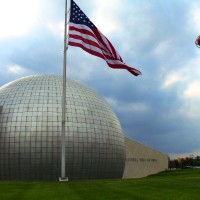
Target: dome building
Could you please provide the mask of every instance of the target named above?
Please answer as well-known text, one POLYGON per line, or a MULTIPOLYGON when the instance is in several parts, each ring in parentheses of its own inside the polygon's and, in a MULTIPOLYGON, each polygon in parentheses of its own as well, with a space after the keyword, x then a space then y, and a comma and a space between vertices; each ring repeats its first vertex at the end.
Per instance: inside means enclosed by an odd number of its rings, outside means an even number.
MULTIPOLYGON (((58 180, 61 169, 61 127, 62 107, 61 103, 62 87, 62 76, 37 75, 22 78, 9 83, 0 88, 0 180, 58 180)), ((95 92, 86 86, 76 81, 71 80, 67 80, 66 109, 66 176, 71 180, 77 179, 122 178, 124 172, 125 162, 125 141, 119 121, 104 99, 95 92)))
MULTIPOLYGON (((30 76, 19 79, 0 87, 0 180, 58 180, 61 174, 61 153, 62 99, 62 77, 53 75, 37 75, 35 76, 30 76)), ((125 137, 119 122, 116 116, 105 100, 94 91, 86 86, 76 81, 71 80, 67 80, 65 138, 65 154, 66 175, 69 180, 84 179, 139 178, 143 177, 163 171, 168 168, 168 157, 167 155, 125 137)))

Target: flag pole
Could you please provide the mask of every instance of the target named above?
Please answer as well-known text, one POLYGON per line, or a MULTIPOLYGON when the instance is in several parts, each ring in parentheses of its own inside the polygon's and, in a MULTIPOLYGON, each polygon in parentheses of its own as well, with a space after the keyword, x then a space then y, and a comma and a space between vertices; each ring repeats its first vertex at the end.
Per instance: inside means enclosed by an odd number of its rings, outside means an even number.
POLYGON ((65 156, 65 130, 66 112, 66 80, 67 56, 67 50, 68 46, 67 41, 67 0, 65 0, 65 16, 64 39, 64 49, 63 66, 63 85, 62 102, 62 124, 61 141, 61 177, 58 179, 61 181, 68 181, 68 179, 66 176, 65 156))

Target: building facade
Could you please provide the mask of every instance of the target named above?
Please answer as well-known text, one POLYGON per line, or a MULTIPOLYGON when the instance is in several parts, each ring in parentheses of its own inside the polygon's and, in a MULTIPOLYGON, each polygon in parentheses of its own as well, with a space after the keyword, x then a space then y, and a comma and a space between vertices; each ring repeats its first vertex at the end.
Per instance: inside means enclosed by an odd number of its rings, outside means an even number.
POLYGON ((152 174, 155 174, 159 172, 164 171, 168 169, 168 159, 169 161, 168 155, 165 154, 143 145, 128 138, 125 138, 126 158, 125 163, 125 167, 123 177, 124 179, 131 178, 140 178, 145 177, 152 174))
MULTIPOLYGON (((58 180, 61 172, 61 129, 62 107, 61 103, 62 87, 62 77, 51 75, 38 75, 21 78, 0 87, 0 180, 58 180)), ((76 81, 71 80, 67 80, 66 109, 66 146, 65 150, 66 154, 66 175, 70 180, 83 179, 97 179, 130 178, 143 177, 167 169, 166 155, 144 146, 124 137, 119 121, 114 113, 105 100, 94 91, 86 86, 76 81)))

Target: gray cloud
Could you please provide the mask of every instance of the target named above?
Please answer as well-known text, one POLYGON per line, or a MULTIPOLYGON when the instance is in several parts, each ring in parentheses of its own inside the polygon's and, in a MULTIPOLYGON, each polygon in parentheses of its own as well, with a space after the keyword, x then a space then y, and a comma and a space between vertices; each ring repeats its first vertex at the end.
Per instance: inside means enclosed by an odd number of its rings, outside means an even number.
MULTIPOLYGON (((187 99, 183 96, 190 83, 198 80, 199 74, 200 53, 194 44, 197 32, 192 13, 194 9, 200 8, 200 4, 196 1, 177 0, 165 1, 160 0, 146 1, 135 1, 127 0, 118 6, 112 8, 119 11, 107 17, 111 18, 105 19, 102 15, 102 21, 109 20, 118 24, 117 30, 113 29, 106 35, 112 42, 126 63, 141 70, 144 75, 137 77, 133 77, 130 73, 125 70, 118 70, 110 69, 103 60, 92 56, 77 48, 69 47, 68 54, 68 77, 72 79, 76 79, 90 86, 107 99, 119 118, 125 133, 129 137, 166 153, 188 153, 200 150, 199 145, 200 140, 198 116, 191 117, 192 109, 187 112, 187 109, 197 105, 198 102, 191 98, 187 99)), ((22 37, 12 37, 0 41, 0 85, 25 75, 34 74, 62 74, 63 44, 62 29, 59 24, 64 23, 64 1, 52 1, 43 0, 40 8, 38 14, 37 22, 32 30, 22 37), (12 66, 19 66, 19 68, 12 68, 12 66)), ((81 1, 75 1, 89 17, 96 18, 93 10, 103 12, 104 8, 95 1, 91 1, 86 5, 81 1)))

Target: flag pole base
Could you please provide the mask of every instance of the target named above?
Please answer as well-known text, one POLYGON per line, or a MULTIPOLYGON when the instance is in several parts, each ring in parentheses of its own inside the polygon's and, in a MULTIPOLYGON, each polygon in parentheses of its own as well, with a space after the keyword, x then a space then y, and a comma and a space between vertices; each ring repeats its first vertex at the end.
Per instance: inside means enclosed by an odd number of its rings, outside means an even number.
POLYGON ((59 177, 59 181, 62 182, 70 181, 68 179, 68 178, 69 177, 59 177))

